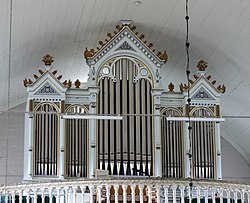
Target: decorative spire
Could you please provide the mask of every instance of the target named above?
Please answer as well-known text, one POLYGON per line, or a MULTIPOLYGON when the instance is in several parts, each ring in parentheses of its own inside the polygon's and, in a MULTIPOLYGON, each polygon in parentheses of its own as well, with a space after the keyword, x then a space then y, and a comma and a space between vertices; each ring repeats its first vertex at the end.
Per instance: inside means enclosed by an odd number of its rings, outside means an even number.
POLYGON ((169 92, 174 92, 174 84, 171 82, 168 86, 169 92))
POLYGON ((204 70, 208 67, 207 62, 203 61, 205 60, 200 60, 197 65, 199 71, 206 71, 204 70))
POLYGON ((45 66, 52 66, 50 65, 54 62, 53 58, 55 57, 53 57, 48 54, 44 56, 42 61, 44 62, 45 66))

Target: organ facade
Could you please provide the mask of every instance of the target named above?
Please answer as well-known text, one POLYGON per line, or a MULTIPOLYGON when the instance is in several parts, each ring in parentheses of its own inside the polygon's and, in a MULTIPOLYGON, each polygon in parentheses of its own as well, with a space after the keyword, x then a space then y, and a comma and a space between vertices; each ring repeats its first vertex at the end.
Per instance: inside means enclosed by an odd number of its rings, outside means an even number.
POLYGON ((143 41, 144 36, 135 32, 135 26, 127 25, 117 26, 117 31, 108 34, 105 42, 99 41, 101 47, 96 50, 85 50, 84 56, 89 67, 88 82, 82 83, 77 79, 74 83, 70 80, 60 81, 62 77, 51 66, 54 58, 47 54, 43 59, 45 66, 44 70, 39 69, 39 76, 34 74, 35 80, 27 79, 23 80, 28 92, 25 122, 25 140, 24 181, 44 179, 93 178, 100 173, 105 173, 111 177, 123 176, 130 177, 138 176, 176 178, 221 179, 221 157, 220 134, 220 95, 225 92, 225 85, 215 86, 216 81, 212 80, 210 75, 206 74, 207 63, 202 60, 198 62, 197 67, 198 71, 188 83, 179 85, 178 91, 170 81, 168 87, 163 87, 161 83, 161 69, 168 59, 166 52, 155 52, 152 48, 153 44, 143 41), (186 102, 191 97, 191 103, 186 102), (189 124, 192 129, 188 130, 189 124))

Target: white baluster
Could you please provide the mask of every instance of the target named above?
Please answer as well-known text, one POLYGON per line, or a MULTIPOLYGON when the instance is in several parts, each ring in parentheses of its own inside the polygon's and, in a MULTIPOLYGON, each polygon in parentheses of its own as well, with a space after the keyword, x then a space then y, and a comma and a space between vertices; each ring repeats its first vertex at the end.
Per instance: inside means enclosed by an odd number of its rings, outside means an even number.
POLYGON ((176 203, 176 186, 172 186, 173 196, 173 203, 176 203))
POLYGON ((197 188, 197 203, 198 203, 202 202, 200 200, 200 188, 197 188))
POLYGON ((216 191, 213 187, 212 191, 213 189, 212 194, 212 202, 215 203, 216 203, 215 198, 216 191))
POLYGON ((76 187, 74 187, 72 188, 73 192, 73 202, 76 203, 77 199, 76 201, 77 191, 78 188, 76 187))
POLYGON ((102 191, 102 185, 98 185, 97 188, 97 193, 98 197, 97 200, 98 198, 98 203, 101 203, 102 199, 101 198, 102 193, 101 195, 102 191))
POLYGON ((205 203, 208 203, 208 197, 209 189, 207 188, 203 189, 205 190, 205 203))
POLYGON ((230 199, 231 195, 230 192, 231 192, 228 188, 227 190, 227 203, 230 203, 230 199))
POLYGON ((94 186, 92 184, 90 187, 89 185, 90 195, 90 203, 91 203, 95 202, 93 200, 93 194, 94 186))
POLYGON ((139 185, 139 191, 140 203, 143 203, 143 193, 144 185, 139 185))
POLYGON ((115 184, 114 186, 115 194, 115 203, 118 203, 118 193, 119 185, 115 184))
POLYGON ((191 187, 188 188, 188 189, 188 191, 189 203, 193 202, 192 201, 192 195, 191 192, 192 194, 191 187))
POLYGON ((150 185, 147 186, 148 192, 148 203, 152 203, 152 186, 150 185))
POLYGON ((34 193, 33 198, 34 199, 33 202, 36 203, 37 203, 37 191, 35 190, 32 192, 34 193))
POLYGON ((53 197, 52 193, 53 189, 54 188, 49 188, 49 202, 52 203, 53 197))
POLYGON ((84 198, 85 194, 84 195, 86 187, 87 186, 82 186, 80 187, 82 192, 81 195, 82 202, 81 200, 82 203, 84 202, 84 198))
POLYGON ((168 186, 164 186, 164 191, 165 199, 165 203, 168 203, 168 186))
POLYGON ((245 197, 244 199, 245 194, 245 190, 243 188, 241 191, 241 202, 244 203, 245 197))
POLYGON ((15 191, 12 191, 11 195, 12 193, 12 201, 11 199, 12 203, 15 203, 15 191))
POLYGON ((248 200, 247 203, 250 203, 250 191, 248 189, 247 196, 248 200))
POLYGON ((45 203, 45 190, 42 190, 42 203, 45 203))
POLYGON ((160 203, 160 186, 157 185, 156 187, 156 191, 157 203, 160 203))
POLYGON ((23 191, 21 190, 18 192, 19 196, 19 203, 23 203, 22 202, 23 191))
POLYGON ((57 188, 56 202, 56 203, 60 203, 60 188, 57 188))
POLYGON ((7 191, 6 190, 5 197, 5 203, 8 203, 9 192, 7 191))
POLYGON ((223 189, 220 189, 220 203, 223 203, 223 189))
POLYGON ((235 203, 237 203, 237 191, 236 189, 233 193, 234 195, 234 199, 235 203))
POLYGON ((27 196, 26 197, 27 203, 30 203, 29 193, 30 195, 29 190, 26 192, 27 196))
POLYGON ((131 189, 132 201, 132 203, 135 203, 135 191, 136 185, 130 185, 131 189))
POLYGON ((181 203, 185 203, 184 194, 185 187, 183 186, 180 187, 181 193, 181 203))
POLYGON ((122 185, 123 193, 123 203, 126 203, 127 201, 127 185, 122 185))
POLYGON ((107 203, 110 203, 110 190, 111 186, 110 185, 106 185, 106 193, 107 203))

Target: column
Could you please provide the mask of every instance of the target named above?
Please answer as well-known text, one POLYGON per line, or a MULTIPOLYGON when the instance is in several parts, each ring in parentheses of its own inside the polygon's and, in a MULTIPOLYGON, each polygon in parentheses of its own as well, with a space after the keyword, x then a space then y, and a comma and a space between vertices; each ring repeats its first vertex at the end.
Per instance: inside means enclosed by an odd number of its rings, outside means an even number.
POLYGON ((154 113, 154 124, 155 142, 155 148, 154 146, 155 152, 154 174, 155 172, 154 176, 157 177, 161 177, 162 175, 162 164, 161 143, 161 123, 160 110, 157 108, 155 108, 154 113))
POLYGON ((115 184, 114 186, 115 194, 114 193, 115 197, 115 203, 118 203, 118 197, 119 193, 118 195, 119 185, 115 184))
POLYGON ((139 191, 140 203, 143 203, 143 195, 144 185, 139 185, 139 191))
MULTIPOLYGON (((92 160, 90 161, 89 162, 89 178, 93 178, 95 177, 96 161, 96 155, 97 151, 96 146, 96 123, 97 121, 93 119, 89 119, 89 129, 92 129, 89 132, 89 160, 92 160)), ((95 115, 96 113, 96 107, 90 105, 89 110, 89 114, 91 114, 95 115)))
POLYGON ((123 203, 126 203, 127 201, 127 185, 122 185, 123 193, 123 203))
POLYGON ((32 168, 33 170, 33 127, 34 123, 33 116, 30 116, 28 119, 28 124, 29 122, 28 127, 29 125, 28 130, 28 164, 27 162, 28 171, 27 169, 28 175, 28 179, 32 179, 33 172, 32 168))
POLYGON ((216 203, 215 198, 216 189, 212 188, 213 192, 212 190, 212 203, 216 203))
POLYGON ((189 122, 183 122, 184 141, 184 158, 185 174, 185 178, 190 178, 191 176, 191 162, 190 162, 191 160, 189 155, 191 154, 190 141, 188 126, 189 128, 189 122))
POLYGON ((136 185, 132 184, 134 185, 130 185, 131 191, 132 203, 135 203, 135 191, 136 185))
POLYGON ((215 127, 216 144, 216 168, 217 180, 221 180, 222 178, 222 174, 221 159, 221 146, 220 131, 220 123, 218 122, 216 122, 215 127))
POLYGON ((60 150, 59 167, 59 177, 60 179, 64 179, 64 171, 65 155, 64 157, 65 153, 65 135, 64 137, 65 133, 65 121, 61 116, 60 118, 60 142, 59 140, 60 144, 60 150))
POLYGON ((223 189, 220 189, 219 194, 220 192, 220 203, 223 203, 223 189))
POLYGON ((81 195, 82 201, 80 202, 84 202, 85 193, 84 195, 86 187, 85 185, 80 187, 82 192, 81 195))

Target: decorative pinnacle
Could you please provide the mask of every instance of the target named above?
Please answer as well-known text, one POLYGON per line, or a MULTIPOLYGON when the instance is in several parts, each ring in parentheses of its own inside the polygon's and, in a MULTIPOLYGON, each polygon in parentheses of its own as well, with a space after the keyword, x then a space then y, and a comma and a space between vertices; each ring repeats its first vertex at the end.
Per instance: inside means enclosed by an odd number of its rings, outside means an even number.
POLYGON ((54 59, 54 57, 49 55, 48 53, 47 55, 43 57, 43 62, 45 66, 51 66, 51 65, 54 61, 53 57, 54 59))
POLYGON ((53 58, 55 57, 53 57, 48 54, 44 56, 42 61, 44 62, 45 66, 52 66, 50 65, 54 62, 53 58))
POLYGON ((205 69, 209 66, 207 65, 208 63, 203 60, 200 60, 197 65, 199 71, 205 71, 205 69))

